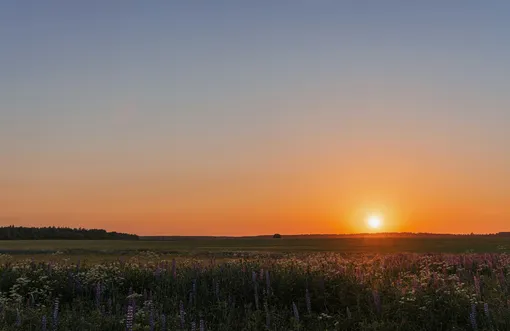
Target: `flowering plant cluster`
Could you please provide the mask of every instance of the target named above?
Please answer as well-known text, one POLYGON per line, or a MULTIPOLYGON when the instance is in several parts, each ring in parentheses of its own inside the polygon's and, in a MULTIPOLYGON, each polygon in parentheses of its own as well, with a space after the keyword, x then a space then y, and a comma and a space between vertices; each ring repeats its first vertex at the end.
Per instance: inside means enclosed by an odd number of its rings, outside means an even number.
POLYGON ((67 259, 53 259, 53 262, 15 261, 7 256, 2 256, 0 267, 0 330, 7 330, 198 330, 453 330, 510 330, 510 255, 504 254, 397 254, 383 255, 320 253, 279 256, 255 255, 230 258, 220 263, 214 260, 186 259, 164 259, 158 254, 146 254, 126 260, 90 264, 84 263, 72 263, 67 259))

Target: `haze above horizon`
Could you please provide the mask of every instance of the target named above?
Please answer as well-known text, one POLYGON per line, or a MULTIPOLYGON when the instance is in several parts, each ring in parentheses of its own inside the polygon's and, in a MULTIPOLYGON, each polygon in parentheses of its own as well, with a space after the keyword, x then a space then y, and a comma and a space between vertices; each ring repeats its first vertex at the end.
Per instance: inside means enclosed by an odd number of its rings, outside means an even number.
POLYGON ((186 2, 87 1, 81 2, 5 0, 0 3, 0 225, 86 227, 149 235, 251 235, 259 233, 331 233, 386 232, 490 233, 505 231, 510 219, 510 42, 510 3, 505 1, 421 2, 259 1, 251 4, 225 0, 186 2))

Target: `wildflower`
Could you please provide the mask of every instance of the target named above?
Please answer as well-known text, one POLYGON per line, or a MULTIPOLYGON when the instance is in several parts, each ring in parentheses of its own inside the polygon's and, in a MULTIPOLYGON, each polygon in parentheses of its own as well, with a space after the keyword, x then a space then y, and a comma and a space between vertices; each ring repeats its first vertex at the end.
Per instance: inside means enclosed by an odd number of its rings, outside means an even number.
POLYGON ((160 321, 161 330, 164 331, 166 331, 166 318, 165 314, 161 314, 160 321))
POLYGON ((53 329, 56 330, 58 326, 58 322, 59 306, 59 300, 60 299, 56 298, 54 306, 53 317, 53 329))
POLYGON ((297 307, 295 303, 293 302, 292 304, 294 317, 299 324, 299 312, 297 307))
POLYGON ((180 318, 181 328, 184 328, 185 320, 185 313, 183 301, 181 299, 179 306, 179 314, 180 318))
POLYGON ((129 305, 127 310, 126 325, 126 330, 128 331, 132 331, 133 329, 134 311, 133 306, 129 305))
POLYGON ((476 312, 476 305, 472 303, 471 310, 469 317, 471 325, 473 329, 473 330, 477 330, 476 312))
POLYGON ((150 305, 150 310, 149 323, 150 331, 154 331, 155 326, 154 319, 154 311, 152 303, 150 305))
POLYGON ((199 324, 199 331, 205 331, 205 321, 202 319, 200 319, 199 324))
POLYGON ((41 322, 41 327, 42 331, 46 331, 47 329, 47 322, 46 315, 43 315, 41 322))
POLYGON ((193 321, 191 323, 191 331, 196 331, 196 323, 197 322, 193 321))
POLYGON ((484 303, 484 312, 487 318, 488 316, 489 318, 489 308, 488 303, 484 303))

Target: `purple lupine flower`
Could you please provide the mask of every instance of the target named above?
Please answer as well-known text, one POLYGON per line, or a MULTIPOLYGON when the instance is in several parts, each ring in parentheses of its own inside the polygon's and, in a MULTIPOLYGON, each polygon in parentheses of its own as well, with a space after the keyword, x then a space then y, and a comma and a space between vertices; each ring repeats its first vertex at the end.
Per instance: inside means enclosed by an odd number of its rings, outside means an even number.
POLYGON ((196 323, 197 322, 193 321, 191 323, 191 331, 196 331, 196 323))
POLYGON ((196 298, 197 290, 197 284, 196 286, 197 281, 195 278, 192 283, 192 291, 195 298, 196 298))
POLYGON ((41 327, 42 331, 46 331, 47 329, 47 320, 46 315, 43 315, 41 322, 41 327))
POLYGON ((152 303, 150 307, 149 324, 149 329, 150 331, 154 331, 155 327, 154 316, 154 310, 152 305, 152 303))
POLYGON ((126 324, 126 331, 132 331, 133 329, 134 311, 134 309, 132 305, 129 305, 127 309, 126 324))
POLYGON ((490 314, 489 309, 488 303, 484 303, 484 312, 487 318, 489 318, 489 312, 490 314))
POLYGON ((260 279, 263 280, 264 278, 264 270, 262 267, 260 270, 260 279))
POLYGON ((59 300, 60 299, 56 298, 54 306, 53 315, 53 329, 56 330, 58 326, 58 322, 59 306, 59 300))
POLYGON ((381 311, 381 301, 380 296, 378 291, 374 289, 372 295, 373 293, 373 298, 375 307, 377 312, 380 313, 381 311))
POLYGON ((469 317, 471 325, 473 329, 473 330, 477 330, 476 310, 476 305, 472 303, 471 310, 469 317))
POLYGON ((255 271, 252 271, 252 282, 255 283, 257 279, 257 275, 255 271))
POLYGON ((205 321, 202 319, 200 319, 199 324, 199 331, 205 331, 205 321))
POLYGON ((295 303, 296 302, 292 302, 292 305, 294 317, 299 324, 299 312, 297 307, 295 303))
POLYGON ((184 304, 182 300, 181 299, 179 306, 179 312, 180 318, 181 328, 184 328, 185 320, 185 315, 184 304))
POLYGON ((172 260, 172 275, 175 280, 176 277, 176 262, 175 258, 173 259, 172 260))
POLYGON ((305 297, 307 310, 308 314, 310 314, 312 313, 311 308, 311 301, 310 294, 308 288, 306 288, 305 293, 305 297))
POLYGON ((160 321, 161 331, 166 331, 166 316, 165 314, 161 314, 160 321))

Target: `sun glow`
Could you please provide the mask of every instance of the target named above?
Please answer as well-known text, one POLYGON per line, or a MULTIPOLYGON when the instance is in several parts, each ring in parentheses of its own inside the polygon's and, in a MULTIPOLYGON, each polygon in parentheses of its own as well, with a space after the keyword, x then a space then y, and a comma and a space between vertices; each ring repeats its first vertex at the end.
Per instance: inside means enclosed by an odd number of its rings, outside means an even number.
POLYGON ((372 229, 376 230, 381 228, 383 221, 382 222, 382 217, 378 215, 373 214, 369 216, 368 217, 366 221, 368 226, 372 229))

